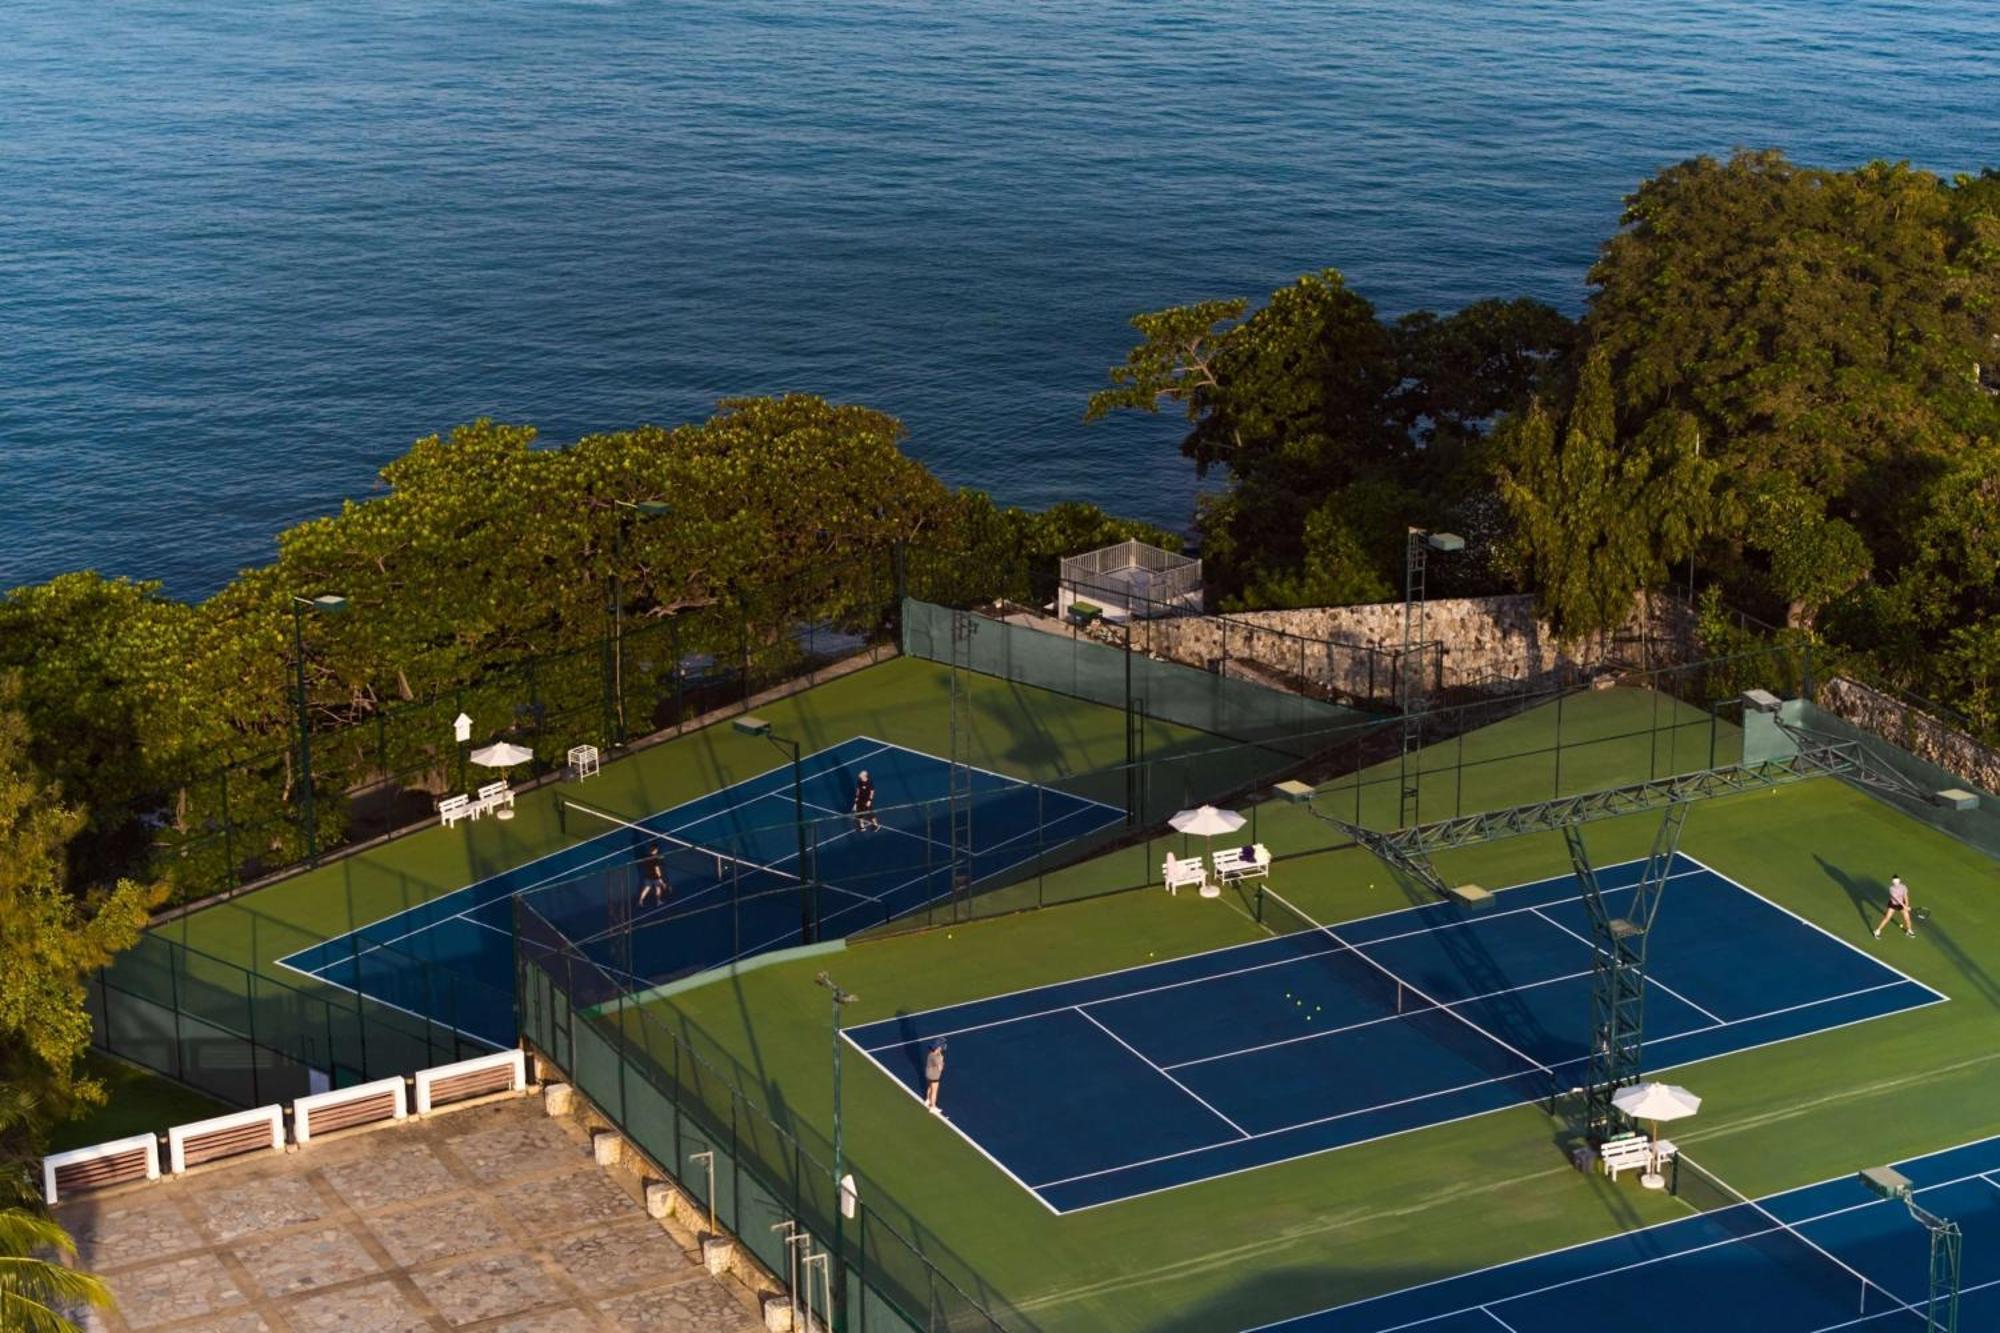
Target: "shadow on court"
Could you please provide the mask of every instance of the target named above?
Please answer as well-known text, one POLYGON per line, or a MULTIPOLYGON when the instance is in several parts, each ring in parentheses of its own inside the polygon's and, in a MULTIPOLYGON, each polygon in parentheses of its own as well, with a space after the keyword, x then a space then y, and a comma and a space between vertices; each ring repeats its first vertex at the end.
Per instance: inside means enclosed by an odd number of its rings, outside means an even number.
POLYGON ((1868 930, 1873 930, 1887 904, 1887 886, 1885 881, 1855 876, 1815 854, 1814 858, 1823 873, 1847 895, 1859 919, 1868 930))

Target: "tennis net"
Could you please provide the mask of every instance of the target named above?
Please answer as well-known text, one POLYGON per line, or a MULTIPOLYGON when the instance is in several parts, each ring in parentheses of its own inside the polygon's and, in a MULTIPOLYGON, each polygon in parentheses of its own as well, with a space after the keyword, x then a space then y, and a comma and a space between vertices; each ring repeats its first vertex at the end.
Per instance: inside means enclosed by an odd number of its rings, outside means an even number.
POLYGON ((1298 936, 1310 942, 1313 953, 1342 970, 1343 980, 1401 1014, 1436 1010, 1546 1077, 1554 1087, 1554 1070, 1407 980, 1269 887, 1260 886, 1257 903, 1257 920, 1277 936, 1298 936))
POLYGON ((601 841, 585 873, 539 885, 528 894, 538 911, 566 930, 584 929, 581 942, 592 942, 606 933, 623 932, 652 921, 677 917, 745 897, 777 890, 796 890, 802 881, 796 872, 705 844, 563 797, 559 805, 563 829, 601 841), (656 855, 670 892, 648 907, 636 902, 644 887, 649 863, 656 855), (585 927, 592 914, 601 914, 602 930, 585 927))
POLYGON ((1857 1314, 1878 1315, 1901 1309, 1921 1317, 1922 1313, 1759 1203, 1681 1153, 1673 1158, 1669 1189, 1691 1208, 1727 1223, 1739 1242, 1756 1245, 1776 1262, 1796 1264, 1804 1260, 1827 1279, 1857 1285, 1857 1314), (1837 1280, 1828 1267, 1840 1274, 1837 1280))

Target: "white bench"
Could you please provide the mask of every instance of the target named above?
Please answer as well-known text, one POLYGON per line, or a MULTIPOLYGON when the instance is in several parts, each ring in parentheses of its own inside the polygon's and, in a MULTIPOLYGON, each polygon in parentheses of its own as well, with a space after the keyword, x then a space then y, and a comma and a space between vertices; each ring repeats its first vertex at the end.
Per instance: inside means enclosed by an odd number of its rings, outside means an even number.
POLYGON ((1215 852, 1212 859, 1217 878, 1224 883, 1236 882, 1247 879, 1268 877, 1271 856, 1265 845, 1257 844, 1248 849, 1230 848, 1215 852))
POLYGON ((1657 1165, 1672 1160, 1678 1150, 1670 1140, 1660 1139, 1656 1147, 1653 1141, 1641 1134, 1626 1134, 1607 1140, 1599 1149, 1600 1159, 1607 1174, 1615 1181, 1621 1171, 1635 1168, 1644 1171, 1657 1170, 1657 1165))
POLYGON ((1207 883, 1207 874, 1202 857, 1198 856, 1188 859, 1180 859, 1170 852, 1165 857, 1162 868, 1163 880, 1169 894, 1176 894, 1179 887, 1204 887, 1207 883))
POLYGON ((443 826, 450 827, 462 819, 475 818, 480 812, 472 808, 470 798, 462 793, 442 798, 437 803, 437 810, 443 826))
POLYGON ((479 787, 472 811, 475 818, 484 813, 500 811, 511 813, 514 806, 515 796, 506 780, 502 780, 479 787))

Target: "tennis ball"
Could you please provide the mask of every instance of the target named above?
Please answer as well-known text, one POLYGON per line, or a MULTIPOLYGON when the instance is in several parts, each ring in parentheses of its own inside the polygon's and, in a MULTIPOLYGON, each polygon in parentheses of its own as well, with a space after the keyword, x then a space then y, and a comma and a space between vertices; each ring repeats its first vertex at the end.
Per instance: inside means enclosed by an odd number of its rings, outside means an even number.
POLYGON ((947 932, 947 940, 950 940, 954 938, 954 936, 951 932, 947 932))

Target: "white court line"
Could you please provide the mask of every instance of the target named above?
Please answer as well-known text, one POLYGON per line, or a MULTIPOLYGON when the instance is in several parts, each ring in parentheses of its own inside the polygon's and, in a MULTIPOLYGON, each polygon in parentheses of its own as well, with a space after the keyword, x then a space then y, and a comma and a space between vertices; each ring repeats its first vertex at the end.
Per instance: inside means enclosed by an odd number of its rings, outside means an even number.
MULTIPOLYGON (((1167 1065, 1165 1069, 1176 1069, 1233 1058, 1239 1056, 1336 1035, 1433 1011, 1427 1008, 1389 1014, 1351 1024, 1167 1065)), ((1535 988, 1588 977, 1592 971, 1585 970, 1463 998, 1441 1007, 1447 1008, 1484 1001, 1535 988)))
POLYGON ((884 749, 895 749, 950 766, 956 766, 997 778, 1016 787, 1040 787, 1074 801, 1115 812, 1122 818, 1129 813, 1124 808, 1049 786, 1042 782, 1002 773, 971 764, 953 765, 951 761, 929 753, 869 736, 854 738, 873 741, 884 749))
POLYGON ((1853 952, 1875 964, 1928 991, 1943 1001, 1951 997, 1902 971, 1856 944, 1841 937, 1794 911, 1760 893, 1723 872, 1704 866, 1719 878, 1853 952))
MULTIPOLYGON (((1261 1333, 1404 1295, 1408 1293, 1536 1263, 1556 1255, 1572 1253, 1595 1246, 1617 1244, 1643 1234, 1662 1233, 1677 1227, 1686 1227, 1711 1214, 1697 1213, 1603 1237, 1596 1238, 1358 1299, 1257 1326, 1243 1333, 1261 1333)), ((1638 1268, 1774 1234, 1782 1226, 1657 1255, 1524 1291, 1487 1303, 1504 1304, 1638 1268)), ((1832 1209, 1789 1225, 1803 1227, 1870 1208, 1893 1206, 1891 1201, 1872 1199, 1832 1209)), ((1763 1196, 1761 1201, 1781 1199, 1854 1179, 1849 1172, 1763 1196)), ((1393 1333, 1465 1314, 1479 1307, 1467 1306, 1369 1332, 1393 1333)), ((1990 1136, 1899 1163, 1908 1165, 1987 1144, 2000 1144, 2000 1136, 1990 1136)), ((1979 1172, 1916 1188, 1919 1195, 1984 1177, 1979 1172)), ((1855 1320, 1816 1331, 1822 1333, 1864 1321, 1855 1320)), ((1891 1309, 1865 1318, 1904 1313, 1891 1309)), ((2000 1284, 1997 1279, 1966 1291, 2000 1284)))
MULTIPOLYGON (((1477 1088, 1515 1081, 1528 1071, 1518 1071, 1511 1074, 1493 1077, 1423 1093, 1378 1104, 1303 1121, 1253 1134, 1252 1139, 1270 1138, 1342 1120, 1447 1096, 1477 1088)), ((1722 1023, 1715 1026, 1693 1029, 1648 1043, 1649 1048, 1686 1037, 1715 1031, 1719 1028, 1740 1025, 1818 1005, 1899 986, 1903 983, 1899 979, 1851 992, 1722 1023)), ((1120 1164, 1060 1180, 1040 1182, 1035 1188, 1048 1188, 1080 1180, 1106 1176, 1232 1145, 1236 1141, 1220 1141, 1215 1143, 1152 1158, 1120 1164)), ((1276 1165, 1325 1152, 1360 1146, 1386 1138, 1430 1128, 1449 1121, 1422 1124, 1363 1140, 1320 1148, 1279 1160, 1180 1182, 1162 1189, 1172 1189, 1268 1166, 1276 1165)), ((1743 1053, 1860 1023, 1872 1021, 1888 1015, 1873 1015, 1849 1023, 1779 1038, 1772 1041, 1719 1053, 1676 1065, 1664 1066, 1654 1072, 1665 1072, 1685 1065, 1743 1053)), ((1588 1053, 1563 1060, 1549 1067, 1549 1072, 1586 1064, 1588 1053)), ((1096 1207, 1163 1191, 1153 1190, 1085 1206, 1096 1207)), ((1533 1099, 1523 1099, 1505 1106, 1488 1108, 1471 1114, 1480 1115, 1524 1104, 1533 1099)), ((1081 1211, 1085 1209, 1073 1209, 1064 1211, 1081 1211)))
MULTIPOLYGON (((1714 1024, 1721 1025, 1727 1021, 1658 978, 1650 965, 1644 971, 1645 981, 1700 1013, 1714 1024)), ((1595 953, 1601 952, 1600 946, 1592 940, 1581 935, 1549 917, 1539 909, 1531 909, 1536 916, 1555 928, 1582 942, 1595 953)))
MULTIPOLYGON (((1343 940, 1333 949, 1315 949, 1309 953, 1198 976, 1095 998, 1080 1002, 1094 1005, 1111 1003, 1117 1001, 1239 976, 1275 967, 1288 966, 1321 958, 1346 950, 1358 953, 1370 948, 1407 939, 1426 937, 1440 930, 1489 923, 1508 916, 1540 913, 1539 907, 1513 909, 1498 913, 1485 913, 1478 917, 1434 926, 1419 927, 1365 941, 1358 945, 1346 944, 1343 940)), ((1296 942, 1304 932, 1286 936, 1275 936, 1182 956, 1162 962, 1147 963, 1081 978, 1056 982, 924 1011, 909 1017, 922 1018, 960 1008, 991 1003, 1017 995, 1030 994, 1039 990, 1055 990, 1079 985, 1105 977, 1143 969, 1167 969, 1190 960, 1239 950, 1252 949, 1270 951, 1276 942, 1287 940, 1296 942)), ((1078 1002, 1051 1005, 1046 1009, 927 1034, 933 1036, 950 1036, 1063 1012, 1078 1002)), ((860 1033, 878 1024, 902 1020, 877 1020, 873 1023, 860 1025, 851 1030, 860 1033)), ((1526 983, 1507 989, 1518 990, 1546 984, 1546 979, 1526 983)), ((1494 998, 1508 992, 1504 989, 1484 996, 1467 998, 1494 998)), ((907 1039, 899 1039, 889 1045, 877 1049, 887 1049, 907 1043, 907 1039)), ((1559 902, 1581 901, 1581 895, 1559 902)), ((1423 910, 1423 908, 1397 910, 1402 912, 1423 910)), ((1452 1004, 1467 1002, 1459 999, 1452 1004)))
POLYGON ((1482 1305, 1476 1308, 1490 1317, 1503 1329, 1507 1330, 1507 1333, 1519 1333, 1510 1324, 1487 1306, 1482 1305))
MULTIPOLYGON (((1169 960, 1134 964, 1079 978, 1041 983, 974 999, 938 1006, 909 1017, 928 1017, 956 1009, 991 1004, 1004 999, 1148 969, 1162 968, 1196 959, 1246 950, 1271 948, 1273 937, 1266 937, 1184 954, 1169 960)), ((1500 912, 1482 912, 1478 916, 1418 928, 1366 941, 1363 947, 1426 934, 1432 931, 1470 926, 1532 911, 1536 908, 1515 908, 1500 912)), ((1426 903, 1350 918, 1334 924, 1346 927, 1396 916, 1417 916, 1448 905, 1443 903, 1426 903)), ((1573 874, 1552 876, 1501 889, 1498 893, 1520 893, 1574 878, 1573 874)), ((1540 905, 1545 907, 1582 900, 1579 894, 1540 905)), ((877 1020, 873 1023, 857 1025, 852 1031, 862 1032, 877 1024, 900 1020, 877 1020)), ((1636 863, 1646 858, 1637 858, 1603 867, 1609 870, 1636 863)), ((1069 1006, 1059 1005, 1051 1013, 1069 1006)))
POLYGON ((1115 1032, 1081 1007, 1075 1007, 1074 1011, 1102 1031, 1134 1056, 1159 1073, 1177 1088, 1231 1127, 1244 1139, 1254 1137, 1234 1121, 1134 1047, 1115 1032))
MULTIPOLYGON (((1030 1186, 990 1153, 975 1139, 958 1126, 948 1115, 939 1116, 952 1131, 1010 1180, 1019 1186, 1053 1215, 1060 1216, 1061 1212, 1054 1207, 1030 1186)), ((893 1074, 869 1051, 848 1039, 850 1043, 896 1087, 929 1113, 922 1097, 907 1083, 893 1074)))
MULTIPOLYGON (((330 967, 348 959, 392 945, 452 920, 461 918, 494 902, 534 892, 560 880, 573 879, 606 862, 627 856, 630 848, 621 847, 587 859, 564 871, 512 889, 508 893, 473 904, 463 910, 427 923, 387 939, 372 943, 366 948, 344 953, 320 966, 330 967)), ((631 830, 622 826, 578 841, 532 859, 508 870, 499 872, 425 902, 376 919, 317 945, 295 951, 277 962, 289 966, 288 960, 316 948, 361 934, 372 926, 445 902, 459 895, 475 895, 480 887, 553 857, 585 847, 600 840, 616 838, 622 833, 630 837, 631 830)), ((781 765, 742 780, 726 788, 694 798, 678 807, 626 822, 650 833, 655 832, 675 837, 713 819, 721 818, 773 794, 765 792, 669 828, 652 829, 643 822, 709 799, 713 796, 729 794, 737 788, 759 782, 776 774, 788 771, 790 765, 781 765)), ((684 906, 722 886, 712 885, 679 900, 677 906, 684 906)), ((859 762, 889 747, 877 743, 877 748, 866 751, 853 761, 859 762)), ((775 870, 782 861, 796 859, 797 853, 793 851, 771 863, 762 863, 775 870)), ((841 747, 837 745, 815 754, 812 758, 834 753, 841 747)), ((308 975, 319 975, 315 970, 293 967, 292 970, 308 975)), ((696 844, 690 839, 682 839, 698 850, 704 850, 701 844, 696 844)), ((840 744, 851 744, 851 740, 840 744)))
MULTIPOLYGON (((1044 833, 1078 815, 1088 814, 1089 810, 1080 808, 1059 817, 1049 824, 1028 829, 980 849, 977 855, 982 855, 1027 837, 1044 833)), ((992 869, 972 881, 970 886, 976 886, 1003 874, 1043 853, 1044 848, 1038 848, 992 869)), ((878 901, 884 901, 912 885, 922 883, 948 867, 948 863, 930 867, 922 873, 889 888, 878 901)), ((777 944, 790 935, 789 931, 741 951, 728 961, 734 962, 777 944)), ((894 914, 905 916, 950 895, 954 890, 948 885, 943 890, 894 914)), ((837 917, 857 909, 862 904, 850 904, 820 917, 821 928, 837 917)), ((1109 826, 1108 820, 1064 839, 1065 843, 1087 836, 1109 826)))

